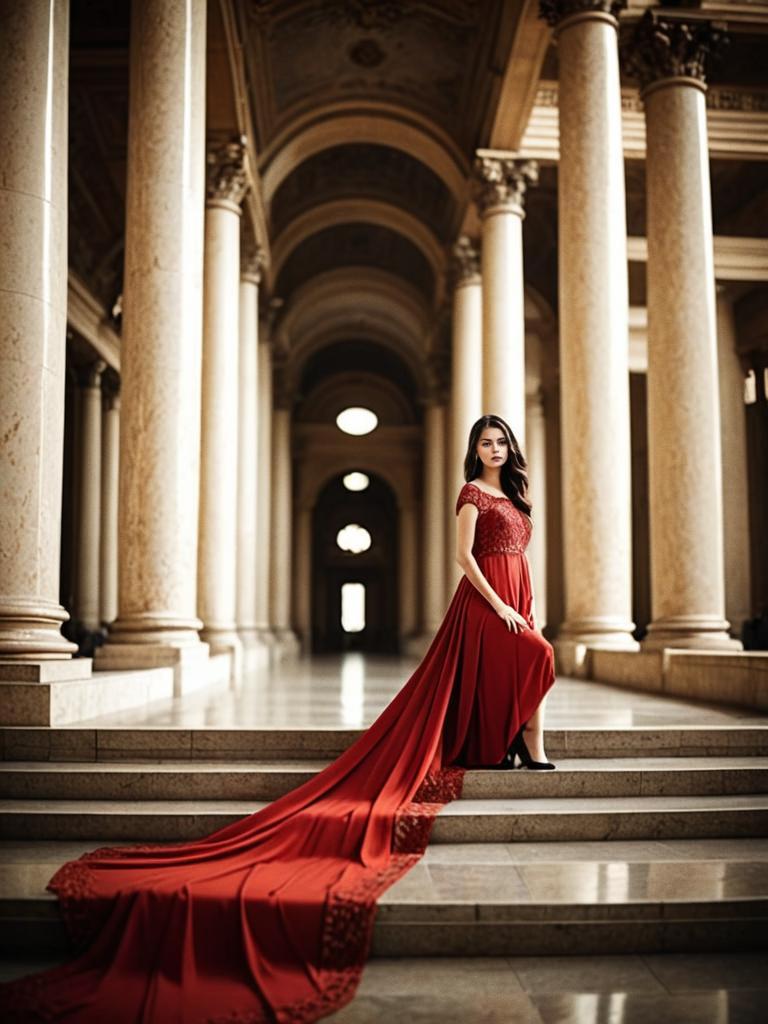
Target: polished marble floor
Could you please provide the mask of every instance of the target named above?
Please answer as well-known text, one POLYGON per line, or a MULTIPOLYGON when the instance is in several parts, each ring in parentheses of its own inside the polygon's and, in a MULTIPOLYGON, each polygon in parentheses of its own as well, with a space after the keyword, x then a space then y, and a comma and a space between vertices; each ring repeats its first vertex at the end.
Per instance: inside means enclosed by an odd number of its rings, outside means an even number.
MULTIPOLYGON (((290 659, 246 678, 236 690, 216 689, 156 703, 146 708, 88 719, 88 726, 168 726, 188 728, 361 728, 370 724, 408 680, 419 664, 416 659, 350 653, 342 655, 327 655, 290 659)), ((768 724, 768 716, 735 707, 714 706, 575 679, 559 678, 547 697, 546 723, 549 728, 608 728, 768 724)))

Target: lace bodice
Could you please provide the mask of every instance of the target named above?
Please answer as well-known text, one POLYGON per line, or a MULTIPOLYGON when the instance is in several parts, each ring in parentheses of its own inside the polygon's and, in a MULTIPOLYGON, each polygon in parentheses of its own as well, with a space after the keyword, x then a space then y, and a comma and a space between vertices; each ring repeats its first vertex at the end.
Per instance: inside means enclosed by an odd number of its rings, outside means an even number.
POLYGON ((523 553, 528 545, 532 530, 531 520, 515 506, 509 498, 491 495, 470 482, 463 485, 458 497, 455 511, 457 515, 462 505, 469 502, 475 505, 479 510, 472 552, 475 557, 492 554, 523 553))

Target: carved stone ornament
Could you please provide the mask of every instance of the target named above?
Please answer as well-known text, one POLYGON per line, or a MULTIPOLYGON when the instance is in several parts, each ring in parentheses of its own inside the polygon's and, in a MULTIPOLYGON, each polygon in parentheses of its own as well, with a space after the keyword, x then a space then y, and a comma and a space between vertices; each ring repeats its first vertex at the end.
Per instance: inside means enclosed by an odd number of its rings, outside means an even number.
POLYGON ((654 83, 668 78, 687 77, 705 83, 707 66, 711 59, 719 56, 728 41, 722 25, 701 21, 690 22, 660 16, 649 8, 638 23, 630 40, 622 49, 622 58, 627 72, 638 79, 642 90, 654 83))
POLYGON ((207 157, 207 201, 224 201, 239 205, 247 190, 248 184, 245 166, 246 147, 247 141, 244 135, 239 138, 209 151, 207 157))
POLYGON ((257 284, 261 282, 262 272, 266 262, 265 252, 262 246, 255 243, 243 248, 241 256, 241 276, 249 279, 253 281, 257 284))
POLYGON ((464 235, 457 240, 452 249, 451 272, 451 278, 454 286, 480 276, 480 250, 468 236, 464 235))
POLYGON ((508 206, 516 212, 522 213, 523 199, 528 186, 538 182, 538 165, 536 161, 522 161, 507 157, 496 157, 488 155, 478 155, 475 162, 476 185, 475 198, 481 214, 496 206, 508 206))
POLYGON ((540 0, 539 7, 540 17, 546 21, 551 27, 555 27, 567 18, 577 14, 593 13, 594 12, 609 15, 618 20, 618 13, 627 6, 627 0, 540 0))

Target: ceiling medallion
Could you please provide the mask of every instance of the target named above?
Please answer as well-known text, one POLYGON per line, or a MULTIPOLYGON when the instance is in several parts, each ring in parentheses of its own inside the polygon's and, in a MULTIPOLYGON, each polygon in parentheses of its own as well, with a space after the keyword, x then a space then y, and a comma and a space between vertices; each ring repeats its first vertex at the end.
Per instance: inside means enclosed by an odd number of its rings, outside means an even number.
POLYGON ((368 38, 359 41, 349 49, 348 54, 351 60, 356 64, 365 68, 373 68, 379 66, 384 59, 385 55, 381 48, 375 40, 368 38))
POLYGON ((388 28, 394 25, 403 17, 405 5, 403 0, 345 0, 344 7, 344 12, 349 23, 354 24, 365 30, 388 28))

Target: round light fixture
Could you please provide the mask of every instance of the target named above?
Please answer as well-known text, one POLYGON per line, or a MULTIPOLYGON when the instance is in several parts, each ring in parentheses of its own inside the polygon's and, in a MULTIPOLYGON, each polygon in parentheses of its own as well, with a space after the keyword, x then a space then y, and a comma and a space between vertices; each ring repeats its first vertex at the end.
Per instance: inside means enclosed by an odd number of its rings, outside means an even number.
POLYGON ((361 407, 348 407, 340 412, 336 418, 336 423, 340 430, 346 433, 357 436, 367 434, 374 430, 378 424, 378 418, 372 410, 361 407))
POLYGON ((368 488, 370 481, 369 477, 364 473, 357 471, 353 471, 346 474, 343 478, 343 483, 346 489, 356 492, 360 492, 368 488))

